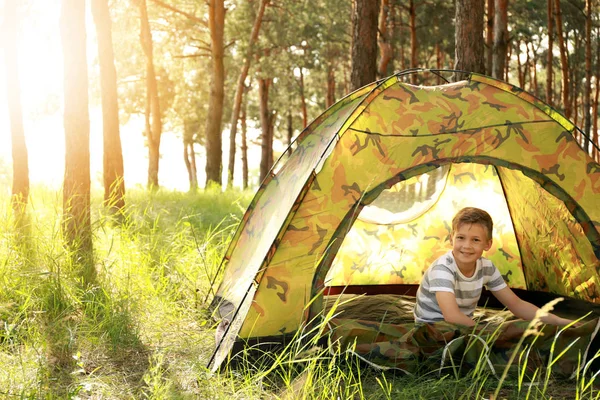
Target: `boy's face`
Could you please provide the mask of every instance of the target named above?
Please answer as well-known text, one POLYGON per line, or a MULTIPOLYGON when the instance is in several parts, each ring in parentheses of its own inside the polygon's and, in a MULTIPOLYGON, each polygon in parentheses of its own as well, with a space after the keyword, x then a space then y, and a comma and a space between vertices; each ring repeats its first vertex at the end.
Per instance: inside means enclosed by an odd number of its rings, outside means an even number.
POLYGON ((475 267, 477 261, 482 255, 483 251, 489 250, 492 245, 492 240, 488 238, 487 228, 482 225, 477 223, 471 224, 460 224, 457 229, 451 234, 451 243, 453 247, 453 255, 459 267, 469 269, 475 267))

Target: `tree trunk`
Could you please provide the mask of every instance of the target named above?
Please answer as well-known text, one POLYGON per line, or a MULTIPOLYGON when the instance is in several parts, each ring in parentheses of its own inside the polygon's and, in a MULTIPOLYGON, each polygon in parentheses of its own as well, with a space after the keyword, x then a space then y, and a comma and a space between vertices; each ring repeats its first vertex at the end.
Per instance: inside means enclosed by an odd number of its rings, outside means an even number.
POLYGON ((530 68, 531 60, 529 52, 529 45, 527 41, 524 41, 526 53, 526 58, 524 72, 524 83, 523 88, 525 88, 526 83, 527 85, 527 80, 529 80, 529 90, 531 93, 533 82, 532 84, 531 73, 530 68))
MULTIPOLYGON (((480 0, 457 0, 455 12, 455 62, 454 69, 462 71, 481 73, 485 73, 484 56, 483 25, 484 3, 480 0)), ((456 81, 467 78, 467 74, 457 73, 454 79, 456 81)))
POLYGON ((192 176, 192 183, 191 187, 193 191, 197 190, 198 186, 197 167, 195 153, 194 145, 195 141, 193 141, 189 143, 189 149, 191 166, 192 176))
POLYGON ((570 100, 569 85, 569 67, 567 51, 563 35, 562 24, 562 18, 560 4, 560 0, 554 0, 554 5, 553 3, 557 37, 559 45, 562 76, 562 100, 564 109, 565 117, 570 120, 572 112, 570 100))
POLYGON ((584 105, 584 132, 586 136, 585 138, 584 149, 590 154, 590 142, 591 118, 590 109, 591 87, 592 69, 591 40, 592 18, 592 0, 586 0, 586 22, 585 26, 586 32, 585 36, 586 40, 585 47, 585 72, 586 78, 585 83, 583 107, 584 105))
POLYGON ((508 21, 507 11, 508 7, 508 0, 495 0, 494 23, 494 36, 493 57, 492 76, 497 79, 503 79, 504 75, 508 44, 508 31, 507 27, 508 21))
POLYGON ((184 155, 184 162, 186 166, 188 173, 189 182, 190 186, 189 190, 193 192, 198 189, 197 171, 195 157, 194 142, 188 139, 189 138, 184 138, 184 155))
MULTIPOLYGON (((410 27, 411 49, 410 68, 413 69, 417 68, 418 64, 418 47, 416 29, 416 7, 413 0, 409 0, 409 19, 410 27)), ((418 74, 411 74, 411 84, 417 84, 418 74)))
MULTIPOLYGON (((436 65, 436 69, 442 69, 442 51, 440 46, 439 43, 436 43, 435 48, 436 65)), ((437 76, 437 85, 441 85, 443 82, 441 76, 437 76)))
POLYGON ((140 38, 141 44, 146 60, 146 84, 147 88, 146 105, 146 136, 148 144, 149 154, 148 179, 148 187, 152 190, 158 189, 159 185, 158 178, 160 147, 160 143, 162 131, 162 125, 158 89, 153 59, 153 43, 151 31, 148 18, 146 0, 139 0, 140 20, 140 38))
POLYGON ((595 162, 600 162, 600 144, 598 128, 598 106, 600 91, 600 85, 598 84, 600 73, 596 72, 596 77, 595 94, 593 103, 592 107, 593 123, 593 127, 591 135, 591 139, 595 146, 592 146, 591 153, 592 157, 597 161, 595 162))
POLYGON ((512 48, 510 44, 510 39, 507 43, 507 48, 508 50, 506 56, 505 62, 504 79, 507 83, 509 80, 510 60, 511 60, 512 54, 512 48))
POLYGON ((189 186, 190 186, 189 190, 192 191, 193 189, 193 173, 191 167, 191 162, 189 156, 189 149, 188 142, 185 136, 183 138, 183 157, 185 166, 188 173, 189 186))
POLYGON ((553 12, 553 0, 547 0, 547 5, 548 45, 547 59, 546 74, 546 101, 548 105, 553 106, 553 53, 552 53, 554 38, 554 32, 553 23, 554 19, 553 12))
POLYGON ((272 141, 270 125, 271 125, 271 115, 268 104, 269 94, 269 90, 272 80, 270 79, 258 78, 259 88, 259 99, 260 117, 262 133, 261 136, 261 151, 260 174, 260 183, 264 180, 268 174, 272 166, 271 162, 272 156, 272 141))
MULTIPOLYGON (((270 144, 268 154, 269 158, 267 159, 270 166, 270 170, 274 164, 274 154, 273 150, 274 132, 274 124, 276 117, 276 111, 272 111, 269 115, 268 125, 269 133, 268 139, 270 144)), ((271 79, 271 83, 272 85, 272 81, 271 79)))
POLYGON ((247 134, 247 126, 246 122, 247 114, 246 116, 247 108, 247 100, 244 100, 242 108, 241 121, 241 127, 242 141, 241 146, 242 172, 242 177, 243 181, 242 186, 244 190, 248 188, 248 157, 247 134))
POLYGON ((378 74, 380 77, 384 77, 388 75, 388 66, 393 56, 393 51, 390 40, 391 36, 388 28, 389 22, 390 9, 389 0, 381 0, 381 7, 379 15, 378 30, 379 30, 378 43, 380 56, 378 66, 378 74))
POLYGON ((114 215, 122 212, 125 204, 124 197, 125 189, 123 159, 120 132, 117 87, 117 77, 114 62, 114 56, 112 40, 111 22, 108 4, 108 0, 93 0, 91 5, 97 36, 100 71, 100 78, 102 101, 103 123, 103 170, 104 192, 104 204, 114 215))
POLYGON ((303 120, 303 128, 307 127, 308 121, 307 109, 305 93, 303 68, 301 67, 298 69, 300 70, 299 79, 299 85, 301 101, 301 108, 303 120))
POLYGON ((185 165, 188 172, 189 186, 189 191, 196 191, 198 187, 197 170, 195 158, 194 141, 195 132, 197 131, 197 124, 188 122, 184 122, 183 145, 183 156, 185 165))
POLYGON ((212 70, 213 70, 206 126, 206 187, 212 184, 221 185, 222 159, 222 143, 221 130, 223 113, 225 72, 224 69, 224 31, 225 13, 224 0, 209 0, 209 27, 211 38, 212 70))
POLYGON ((524 86, 524 73, 520 59, 520 40, 517 40, 515 50, 516 48, 517 56, 517 72, 519 84, 519 87, 525 89, 524 86))
MULTIPOLYGON (((598 148, 600 145, 598 129, 598 107, 600 91, 600 41, 597 41, 596 56, 595 86, 595 93, 593 105, 593 109, 592 113, 593 119, 592 140, 596 145, 598 147, 592 149, 592 154, 594 158, 597 162, 600 162, 600 151, 598 148)), ((600 27, 597 31, 596 37, 600 37, 600 27)))
POLYGON ((402 17, 403 9, 402 7, 398 7, 398 17, 400 21, 399 23, 400 27, 399 38, 400 58, 401 70, 406 70, 405 45, 405 34, 406 30, 404 29, 405 25, 404 25, 402 17))
POLYGON ((326 108, 328 108, 335 103, 335 84, 336 86, 335 77, 335 69, 331 61, 327 65, 327 80, 326 103, 326 108))
POLYGON ((536 97, 538 96, 539 88, 538 89, 537 68, 537 50, 540 48, 536 49, 535 50, 533 43, 531 43, 531 48, 532 56, 530 68, 531 72, 531 82, 533 86, 533 92, 536 97))
POLYGON ((494 34, 495 0, 487 0, 487 11, 486 34, 486 74, 490 76, 492 75, 493 61, 494 34))
POLYGON ((86 51, 85 3, 78 0, 63 0, 60 21, 64 68, 64 118, 65 140, 65 171, 63 187, 63 233, 67 246, 71 251, 73 263, 81 268, 81 274, 85 284, 90 284, 96 279, 92 255, 92 239, 90 205, 90 158, 89 141, 90 125, 88 107, 88 77, 86 51))
POLYGON ((5 5, 4 29, 6 86, 8 108, 10 121, 13 168, 12 196, 11 202, 17 227, 23 220, 28 200, 30 187, 29 183, 28 154, 24 133, 18 65, 17 32, 18 21, 17 16, 17 8, 18 0, 6 0, 5 5))
MULTIPOLYGON (((578 90, 579 76, 579 68, 569 68, 569 94, 571 102, 571 118, 576 126, 581 127, 579 120, 579 111, 578 107, 580 90, 578 90)), ((570 35, 573 31, 574 54, 580 54, 580 37, 577 31, 566 30, 565 35, 565 42, 570 43, 570 35)), ((577 66, 579 60, 575 57, 575 63, 577 66)), ((576 131, 576 135, 580 135, 580 131, 576 131)), ((579 137, 580 145, 582 137, 579 137)))
POLYGON ((376 0, 354 0, 352 10, 352 35, 351 58, 351 90, 355 90, 376 80, 377 70, 377 27, 380 1, 376 0))
MULTIPOLYGON (((579 106, 582 105, 580 99, 580 95, 579 91, 570 91, 573 95, 571 96, 573 100, 572 106, 573 114, 573 123, 581 129, 582 129, 582 123, 583 115, 579 115, 579 106)), ((578 130, 577 134, 579 138, 580 145, 583 147, 584 140, 584 136, 582 132, 578 130)))
POLYGON ((248 74, 252 57, 253 48, 257 40, 264 15, 265 9, 270 0, 261 0, 251 33, 247 51, 245 56, 243 65, 237 83, 230 123, 230 144, 228 170, 227 188, 233 187, 233 180, 235 165, 236 142, 237 128, 237 124, 239 117, 242 98, 245 86, 245 81, 248 74))
POLYGON ((289 150, 289 155, 291 155, 291 147, 293 135, 293 119, 291 110, 292 109, 288 110, 287 123, 287 146, 289 150))
MULTIPOLYGON (((598 109, 599 96, 600 92, 599 77, 600 74, 597 71, 595 82, 595 92, 593 104, 592 104, 593 126, 591 134, 591 139, 594 144, 598 147, 600 147, 600 141, 598 140, 599 136, 598 131, 598 115, 597 117, 598 109)), ((599 150, 592 146, 591 153, 592 157, 598 162, 600 162, 600 157, 599 150)))

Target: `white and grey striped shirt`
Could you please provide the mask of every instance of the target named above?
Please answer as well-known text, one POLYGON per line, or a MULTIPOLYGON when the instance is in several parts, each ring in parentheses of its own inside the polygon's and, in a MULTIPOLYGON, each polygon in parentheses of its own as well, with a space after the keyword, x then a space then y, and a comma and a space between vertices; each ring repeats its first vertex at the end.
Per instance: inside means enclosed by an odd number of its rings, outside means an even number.
POLYGON ((436 298, 436 292, 450 292, 455 294, 460 311, 471 318, 485 285, 489 291, 498 291, 507 286, 499 271, 491 261, 482 257, 478 260, 475 271, 472 277, 466 277, 460 272, 451 250, 433 263, 425 272, 416 295, 416 303, 414 311, 415 322, 430 323, 444 320, 442 313, 436 298))

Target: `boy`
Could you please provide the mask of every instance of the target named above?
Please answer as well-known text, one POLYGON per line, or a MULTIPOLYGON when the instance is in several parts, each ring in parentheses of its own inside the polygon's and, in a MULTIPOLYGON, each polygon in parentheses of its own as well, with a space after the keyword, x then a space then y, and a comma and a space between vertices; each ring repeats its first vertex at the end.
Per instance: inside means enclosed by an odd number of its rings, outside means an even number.
MULTIPOLYGON (((526 320, 533 319, 538 309, 535 305, 522 300, 507 286, 498 270, 490 260, 482 257, 482 253, 490 249, 492 245, 493 220, 486 211, 472 207, 466 207, 459 211, 452 220, 451 244, 453 249, 435 261, 426 271, 417 292, 414 314, 416 322, 427 323, 441 321, 468 326, 474 326, 475 322, 472 317, 484 285, 506 307, 517 317, 526 320)), ((556 325, 567 325, 573 321, 549 314, 542 318, 543 323, 556 325)))

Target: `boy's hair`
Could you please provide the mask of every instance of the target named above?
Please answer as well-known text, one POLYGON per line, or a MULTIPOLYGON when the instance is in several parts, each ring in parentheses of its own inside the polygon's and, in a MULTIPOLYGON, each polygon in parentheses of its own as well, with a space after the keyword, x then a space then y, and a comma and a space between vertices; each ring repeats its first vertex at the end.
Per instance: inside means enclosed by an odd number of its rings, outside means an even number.
POLYGON ((493 226, 493 221, 490 215, 485 211, 481 209, 473 207, 465 207, 457 212, 452 221, 452 230, 453 232, 457 231, 460 225, 465 224, 472 224, 476 223, 484 226, 487 230, 489 240, 493 239, 492 238, 493 226))

